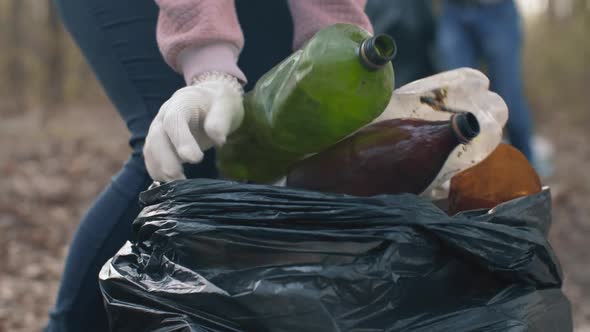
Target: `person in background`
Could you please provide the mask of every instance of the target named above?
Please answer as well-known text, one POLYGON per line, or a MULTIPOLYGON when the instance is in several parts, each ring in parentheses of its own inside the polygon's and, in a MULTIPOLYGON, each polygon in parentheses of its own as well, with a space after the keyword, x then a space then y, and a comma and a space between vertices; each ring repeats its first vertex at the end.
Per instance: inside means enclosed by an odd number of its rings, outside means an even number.
POLYGON ((508 136, 511 143, 523 153, 532 163, 539 170, 532 148, 532 133, 533 127, 531 117, 523 89, 523 83, 521 69, 521 57, 522 35, 520 17, 514 0, 442 0, 442 4, 437 33, 438 64, 442 70, 449 70, 461 67, 479 68, 484 63, 487 74, 491 82, 491 89, 500 95, 505 101, 509 110, 509 117, 507 125, 508 136))
POLYGON ((375 33, 385 33, 390 35, 395 39, 397 46, 397 53, 393 61, 395 73, 395 84, 397 88, 414 81, 435 74, 432 52, 435 40, 436 24, 432 10, 431 0, 368 0, 365 10, 372 23, 375 33))
POLYGON ((76 332, 108 331, 108 324, 98 283, 99 269, 131 236, 131 224, 139 212, 138 195, 155 180, 166 181, 188 177, 217 178, 212 146, 223 144, 226 135, 239 124, 242 114, 242 91, 250 89, 259 77, 298 48, 321 28, 337 23, 355 24, 371 32, 372 27, 364 11, 365 0, 269 0, 247 1, 219 0, 159 0, 153 1, 87 0, 55 0, 62 19, 131 133, 130 143, 131 155, 121 170, 99 196, 80 223, 70 246, 56 303, 45 331, 76 332))

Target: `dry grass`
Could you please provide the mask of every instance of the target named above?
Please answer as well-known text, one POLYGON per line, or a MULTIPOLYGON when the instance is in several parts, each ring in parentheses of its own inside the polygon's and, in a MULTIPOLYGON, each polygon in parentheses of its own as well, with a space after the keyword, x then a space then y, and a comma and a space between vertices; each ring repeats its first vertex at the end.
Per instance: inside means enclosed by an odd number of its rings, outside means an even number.
POLYGON ((128 153, 125 129, 113 110, 105 107, 98 109, 72 110, 60 113, 42 128, 33 114, 4 120, 0 124, 0 248, 0 332, 17 331, 27 332, 38 331, 46 319, 48 310, 55 296, 68 244, 81 216, 95 197, 119 168, 128 153))

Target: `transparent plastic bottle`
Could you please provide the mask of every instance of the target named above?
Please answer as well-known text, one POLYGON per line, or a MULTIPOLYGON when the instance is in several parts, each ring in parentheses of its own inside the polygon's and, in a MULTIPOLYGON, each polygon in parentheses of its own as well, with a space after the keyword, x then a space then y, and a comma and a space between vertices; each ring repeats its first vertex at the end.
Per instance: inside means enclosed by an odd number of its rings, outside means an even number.
POLYGON ((402 118, 423 119, 432 121, 441 120, 448 120, 454 114, 465 112, 474 113, 480 125, 480 134, 472 140, 469 144, 457 146, 451 154, 438 174, 432 182, 421 194, 428 196, 433 195, 433 190, 449 180, 456 174, 477 164, 487 157, 498 145, 501 141, 503 128, 508 118, 508 109, 502 98, 489 90, 489 79, 482 73, 472 68, 461 68, 428 77, 408 84, 395 90, 389 104, 383 113, 371 123, 376 123, 384 120, 402 118))

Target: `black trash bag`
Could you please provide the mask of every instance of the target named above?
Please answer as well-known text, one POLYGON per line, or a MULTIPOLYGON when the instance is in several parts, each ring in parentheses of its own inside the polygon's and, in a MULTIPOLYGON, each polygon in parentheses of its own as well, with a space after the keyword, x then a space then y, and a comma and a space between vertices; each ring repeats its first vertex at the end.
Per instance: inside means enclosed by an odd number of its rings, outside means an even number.
POLYGON ((136 240, 125 245, 101 270, 100 283, 113 331, 201 331, 296 332, 453 331, 572 331, 570 304, 561 290, 562 278, 560 266, 545 236, 550 223, 550 195, 548 191, 503 204, 492 211, 471 211, 451 218, 430 202, 413 195, 379 196, 368 198, 312 192, 278 187, 199 179, 173 182, 145 192, 140 196, 144 209, 133 224, 136 240))

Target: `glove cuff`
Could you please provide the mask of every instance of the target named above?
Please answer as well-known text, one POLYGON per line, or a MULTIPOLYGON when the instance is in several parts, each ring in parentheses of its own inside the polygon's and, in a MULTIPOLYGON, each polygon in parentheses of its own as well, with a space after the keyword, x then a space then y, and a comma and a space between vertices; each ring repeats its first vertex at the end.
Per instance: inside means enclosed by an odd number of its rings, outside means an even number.
POLYGON ((241 95, 244 93, 242 86, 237 79, 233 76, 229 74, 223 72, 215 71, 206 72, 201 74, 193 79, 191 83, 192 86, 195 86, 201 83, 214 81, 227 83, 227 85, 231 87, 235 92, 241 95))

